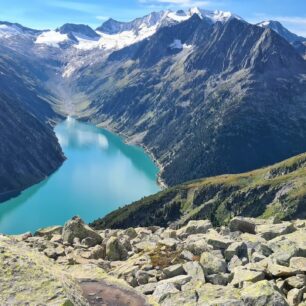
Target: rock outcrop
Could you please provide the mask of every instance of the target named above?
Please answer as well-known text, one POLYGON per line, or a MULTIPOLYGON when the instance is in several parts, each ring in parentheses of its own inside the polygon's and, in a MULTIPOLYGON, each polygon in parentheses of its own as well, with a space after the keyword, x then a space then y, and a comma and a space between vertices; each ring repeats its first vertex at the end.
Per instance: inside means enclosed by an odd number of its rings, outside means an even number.
POLYGON ((306 221, 302 220, 287 222, 247 218, 232 219, 229 227, 215 227, 207 220, 191 221, 185 226, 177 230, 153 226, 145 228, 94 231, 83 223, 81 219, 75 217, 67 223, 59 235, 60 226, 38 231, 33 237, 29 234, 11 237, 0 236, 0 248, 1 267, 5 272, 0 280, 2 287, 0 298, 2 304, 17 300, 22 296, 25 300, 45 302, 53 299, 60 304, 69 301, 78 305, 113 305, 108 290, 115 290, 118 305, 220 305, 277 306, 281 305, 299 306, 306 305, 306 221), (27 286, 23 287, 30 273, 26 266, 35 264, 48 270, 27 286), (39 284, 48 282, 49 289, 37 297, 43 288, 39 284), (77 302, 71 298, 71 291, 76 290, 77 302), (97 240, 95 245, 84 242, 93 238, 97 240), (69 279, 69 287, 65 287, 61 280, 69 279), (53 272, 61 269, 63 273, 55 277, 53 272), (31 295, 32 288, 37 288, 37 293, 31 295), (73 238, 67 239, 67 230, 73 238), (17 288, 24 288, 21 295, 17 288))

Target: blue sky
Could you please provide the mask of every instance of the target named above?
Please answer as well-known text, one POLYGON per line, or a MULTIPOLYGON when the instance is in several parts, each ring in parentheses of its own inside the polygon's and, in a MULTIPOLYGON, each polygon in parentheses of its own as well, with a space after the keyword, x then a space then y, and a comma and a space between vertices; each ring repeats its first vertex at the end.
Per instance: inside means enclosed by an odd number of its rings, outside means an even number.
POLYGON ((51 28, 55 28, 67 22, 88 24, 93 27, 96 27, 109 17, 119 20, 126 21, 146 14, 152 11, 156 11, 168 8, 175 9, 185 8, 196 6, 212 10, 218 9, 223 10, 229 10, 239 15, 248 21, 253 22, 257 22, 267 19, 273 19, 281 21, 287 28, 301 35, 306 36, 306 0, 202 0, 96 0, 0 0, 0 20, 6 21, 17 22, 29 27, 40 29, 51 28))

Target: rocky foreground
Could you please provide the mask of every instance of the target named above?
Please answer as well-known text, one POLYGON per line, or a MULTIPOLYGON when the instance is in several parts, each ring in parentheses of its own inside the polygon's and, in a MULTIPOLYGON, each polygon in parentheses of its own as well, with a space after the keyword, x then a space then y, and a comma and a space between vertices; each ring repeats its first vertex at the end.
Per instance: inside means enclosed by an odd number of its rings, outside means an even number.
POLYGON ((0 305, 162 305, 236 305, 276 305, 306 305, 306 221, 279 222, 275 219, 267 220, 237 217, 231 220, 228 227, 213 228, 209 220, 191 221, 185 226, 177 230, 159 227, 131 228, 124 230, 108 230, 94 231, 76 216, 62 227, 58 226, 38 230, 33 237, 30 233, 18 236, 0 236, 0 305))

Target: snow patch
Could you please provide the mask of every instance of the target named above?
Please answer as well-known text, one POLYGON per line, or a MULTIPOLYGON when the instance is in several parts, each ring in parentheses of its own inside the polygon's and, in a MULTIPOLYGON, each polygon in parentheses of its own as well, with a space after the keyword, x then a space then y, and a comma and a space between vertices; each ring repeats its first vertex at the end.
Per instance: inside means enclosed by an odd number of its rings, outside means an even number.
POLYGON ((175 39, 171 45, 170 43, 170 48, 173 49, 183 49, 183 46, 181 40, 177 39, 175 39))
POLYGON ((178 15, 177 13, 171 12, 169 13, 168 13, 167 17, 168 17, 173 20, 178 22, 182 22, 188 20, 190 17, 190 15, 178 15))
POLYGON ((197 7, 193 7, 195 8, 191 8, 189 11, 190 16, 196 14, 201 18, 203 19, 206 18, 210 19, 213 23, 220 22, 224 23, 231 19, 235 18, 241 20, 243 19, 239 16, 232 13, 228 11, 222 11, 218 10, 212 11, 204 10, 197 7))
POLYGON ((14 25, 10 25, 2 24, 0 26, 0 37, 3 38, 7 38, 16 35, 20 34, 21 33, 21 29, 14 25))
POLYGON ((44 32, 38 36, 35 42, 37 44, 43 44, 54 47, 59 47, 59 43, 61 43, 68 40, 69 39, 67 34, 62 34, 59 32, 53 30, 49 30, 51 31, 44 32))
POLYGON ((82 50, 88 50, 96 48, 107 50, 117 50, 133 44, 140 41, 145 39, 153 35, 157 31, 157 26, 148 27, 144 24, 142 24, 137 34, 133 31, 126 31, 116 34, 110 35, 112 34, 108 34, 101 32, 96 32, 102 37, 96 41, 83 39, 79 40, 79 44, 75 45, 75 48, 82 50))
POLYGON ((180 49, 180 50, 184 49, 188 49, 192 48, 192 45, 182 44, 181 40, 177 39, 174 39, 173 43, 168 46, 172 49, 180 49))
POLYGON ((258 26, 263 27, 268 27, 269 26, 271 22, 269 21, 264 21, 260 23, 259 22, 258 26))

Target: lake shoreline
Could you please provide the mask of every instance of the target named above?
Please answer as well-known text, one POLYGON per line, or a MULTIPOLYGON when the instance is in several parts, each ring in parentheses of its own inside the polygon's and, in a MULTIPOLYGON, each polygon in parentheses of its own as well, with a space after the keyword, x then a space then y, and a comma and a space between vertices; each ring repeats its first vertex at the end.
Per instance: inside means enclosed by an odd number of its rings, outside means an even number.
MULTIPOLYGON (((102 122, 97 124, 93 123, 96 127, 107 130, 108 131, 120 137, 121 137, 125 144, 134 146, 139 147, 143 149, 147 155, 149 155, 151 159, 157 167, 159 169, 156 180, 157 183, 161 189, 162 191, 170 187, 166 184, 166 183, 162 178, 162 174, 164 170, 164 166, 163 165, 149 148, 144 144, 140 141, 133 141, 131 140, 132 138, 124 133, 119 131, 113 126, 107 123, 102 122)), ((91 122, 86 120, 85 120, 85 122, 91 122)), ((78 119, 82 121, 82 118, 78 119)))
POLYGON ((136 146, 128 144, 125 139, 116 133, 108 132, 108 129, 103 130, 95 124, 67 117, 67 120, 61 121, 54 128, 58 140, 68 160, 52 174, 39 183, 30 186, 15 197, 0 204, 0 232, 7 234, 18 234, 29 231, 34 231, 38 228, 50 226, 54 224, 62 224, 68 219, 77 214, 87 222, 106 215, 122 206, 158 192, 162 189, 156 178, 160 169, 148 154, 146 150, 136 146))

